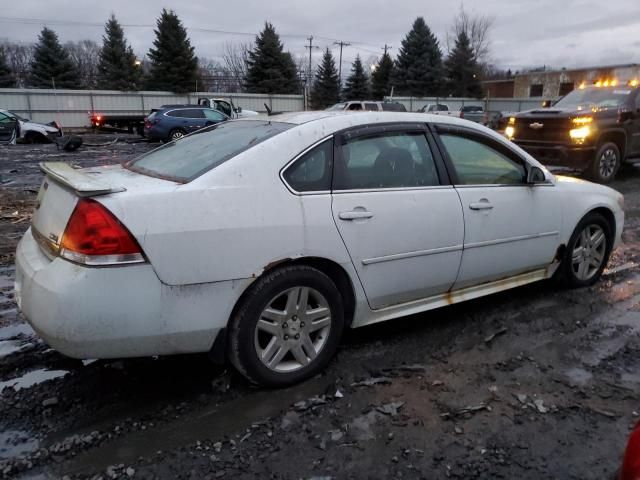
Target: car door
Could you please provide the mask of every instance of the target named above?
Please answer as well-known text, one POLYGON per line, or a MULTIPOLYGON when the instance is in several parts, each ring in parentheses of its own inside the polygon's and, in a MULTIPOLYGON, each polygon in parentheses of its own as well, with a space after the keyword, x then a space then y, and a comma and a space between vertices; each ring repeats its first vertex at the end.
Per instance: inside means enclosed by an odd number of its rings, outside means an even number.
POLYGON ((450 170, 463 207, 465 228, 464 248, 461 267, 454 290, 481 283, 504 278, 544 267, 552 263, 559 246, 559 234, 561 222, 561 209, 556 188, 552 183, 530 185, 526 183, 527 162, 502 142, 476 130, 445 126, 437 126, 439 142, 450 170))
POLYGON ((640 156, 640 90, 637 90, 633 111, 632 115, 631 128, 631 155, 636 156, 640 156))
POLYGON ((348 251, 371 308, 377 309, 446 292, 454 283, 460 265, 464 233, 461 205, 457 194, 446 178, 443 164, 433 149, 432 139, 422 124, 401 124, 362 128, 336 136, 334 172, 332 190, 332 211, 336 225, 348 251))
POLYGON ((193 132, 205 126, 206 118, 203 109, 197 108, 192 108, 184 110, 186 125, 186 129, 188 133, 193 132))
POLYGON ((11 142, 16 134, 17 128, 17 119, 0 112, 0 142, 4 143, 7 142, 11 142))

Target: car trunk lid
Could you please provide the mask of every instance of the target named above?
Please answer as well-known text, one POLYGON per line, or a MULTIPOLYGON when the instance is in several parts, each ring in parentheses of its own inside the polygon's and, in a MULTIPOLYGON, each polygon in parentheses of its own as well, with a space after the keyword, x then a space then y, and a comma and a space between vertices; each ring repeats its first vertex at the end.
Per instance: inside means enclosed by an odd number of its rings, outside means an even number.
POLYGON ((139 190, 174 188, 178 185, 174 182, 141 175, 125 169, 120 165, 107 166, 77 169, 68 164, 61 162, 47 162, 40 165, 45 176, 37 197, 35 211, 32 220, 32 233, 45 252, 51 256, 56 254, 59 248, 63 233, 79 199, 83 198, 110 195, 118 195, 139 190))

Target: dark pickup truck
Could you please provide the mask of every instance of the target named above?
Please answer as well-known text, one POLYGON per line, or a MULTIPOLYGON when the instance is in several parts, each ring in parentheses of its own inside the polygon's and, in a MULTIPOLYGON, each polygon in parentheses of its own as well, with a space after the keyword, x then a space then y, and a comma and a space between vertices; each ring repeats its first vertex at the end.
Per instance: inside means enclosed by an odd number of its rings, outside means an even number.
POLYGON ((581 86, 561 99, 552 107, 518 113, 509 119, 505 135, 544 164, 551 166, 565 167, 580 171, 591 180, 601 183, 607 183, 613 180, 621 165, 634 157, 640 157, 640 88, 635 80, 622 85, 615 81, 599 82, 592 86, 581 86))

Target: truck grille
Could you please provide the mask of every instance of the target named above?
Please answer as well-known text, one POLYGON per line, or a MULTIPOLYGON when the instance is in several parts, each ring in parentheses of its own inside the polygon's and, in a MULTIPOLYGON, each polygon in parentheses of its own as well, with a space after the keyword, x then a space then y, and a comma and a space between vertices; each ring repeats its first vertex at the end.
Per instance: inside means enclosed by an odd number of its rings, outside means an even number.
POLYGON ((515 123, 515 136, 514 140, 550 142, 566 143, 569 139, 569 134, 570 124, 568 118, 539 118, 532 117, 528 118, 516 118, 515 123))

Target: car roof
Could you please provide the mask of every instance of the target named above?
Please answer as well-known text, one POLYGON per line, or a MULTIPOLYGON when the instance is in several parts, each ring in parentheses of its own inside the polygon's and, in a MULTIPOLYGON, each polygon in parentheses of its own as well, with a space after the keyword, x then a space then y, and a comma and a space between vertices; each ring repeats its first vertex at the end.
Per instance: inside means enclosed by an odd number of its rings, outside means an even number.
MULTIPOLYGON (((345 124, 345 127, 387 122, 430 123, 450 124, 472 128, 478 128, 478 124, 457 118, 423 113, 380 111, 341 111, 322 110, 317 111, 287 112, 266 117, 270 121, 288 123, 299 125, 310 123, 327 124, 345 124)), ((264 121, 265 118, 243 118, 235 121, 264 121)))

